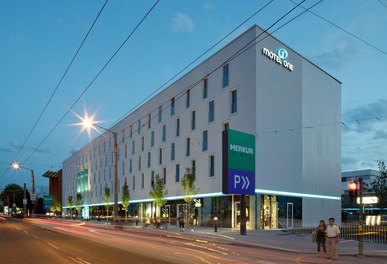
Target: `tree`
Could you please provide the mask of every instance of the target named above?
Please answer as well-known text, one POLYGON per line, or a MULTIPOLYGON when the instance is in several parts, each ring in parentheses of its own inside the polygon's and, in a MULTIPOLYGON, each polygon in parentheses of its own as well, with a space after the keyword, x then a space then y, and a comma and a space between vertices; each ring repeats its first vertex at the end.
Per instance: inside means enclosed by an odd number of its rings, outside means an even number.
POLYGON ((80 212, 82 209, 84 201, 83 196, 81 193, 77 193, 75 201, 75 207, 78 213, 78 217, 80 217, 80 212))
MULTIPOLYGON (((0 194, 0 200, 2 200, 3 204, 8 206, 12 208, 13 203, 15 203, 17 208, 23 208, 23 205, 24 191, 23 187, 17 184, 13 183, 12 183, 5 186, 3 191, 0 194)), ((30 197, 30 195, 27 189, 26 192, 27 203, 30 207, 31 204, 30 197)))
POLYGON ((386 165, 384 161, 380 161, 379 163, 378 161, 378 168, 380 173, 380 177, 375 178, 373 182, 371 183, 373 191, 375 192, 375 194, 379 199, 380 210, 381 216, 383 216, 383 212, 384 198, 384 194, 387 193, 387 170, 386 165))
POLYGON ((127 222, 127 217, 130 201, 131 197, 127 183, 126 177, 125 180, 123 187, 122 185, 122 206, 125 212, 125 222, 127 222))
MULTIPOLYGON (((164 198, 168 193, 169 192, 165 189, 165 185, 163 179, 157 174, 155 178, 155 181, 149 194, 150 198, 154 199, 154 203, 156 207, 161 207, 165 205, 166 201, 164 198)), ((156 210, 157 213, 155 214, 158 214, 158 210, 156 210)))
POLYGON ((73 219, 73 212, 74 200, 72 195, 69 195, 68 198, 67 204, 70 208, 71 219, 73 219))
POLYGON ((109 187, 105 186, 104 191, 104 195, 102 196, 102 200, 104 204, 105 202, 106 212, 106 217, 107 215, 106 221, 108 221, 109 211, 110 195, 110 189, 109 187))
MULTIPOLYGON (((183 192, 183 197, 184 201, 188 204, 187 212, 188 212, 187 218, 190 219, 190 206, 194 200, 194 197, 199 191, 200 190, 195 188, 195 168, 186 168, 185 174, 184 175, 181 180, 181 185, 183 192)), ((187 223, 189 223, 188 220, 187 223)))
POLYGON ((55 201, 51 207, 50 206, 50 211, 52 211, 56 217, 57 214, 56 213, 61 211, 62 210, 62 206, 60 201, 55 201))

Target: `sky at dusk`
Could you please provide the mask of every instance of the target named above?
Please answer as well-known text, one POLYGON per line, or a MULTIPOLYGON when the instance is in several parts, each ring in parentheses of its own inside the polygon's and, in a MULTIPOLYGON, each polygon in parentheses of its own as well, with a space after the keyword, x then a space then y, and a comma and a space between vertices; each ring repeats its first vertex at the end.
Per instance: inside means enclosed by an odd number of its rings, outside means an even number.
MULTIPOLYGON (((101 73, 97 75, 115 52, 156 2, 148 0, 112 0, 107 2, 74 61, 59 86, 57 86, 66 69, 104 4, 103 0, 36 1, 18 0, 1 2, 0 15, 0 190, 8 183, 26 183, 30 187, 30 172, 26 170, 14 171, 8 167, 10 163, 16 161, 35 171, 37 185, 48 185, 48 180, 40 176, 47 170, 58 170, 65 159, 90 141, 90 137, 74 124, 80 121, 76 115, 94 114, 104 127, 109 127, 126 115, 151 94, 165 88, 164 84, 209 48, 235 29, 235 31, 193 64, 178 77, 213 54, 243 32, 255 24, 266 29, 301 1, 277 0, 254 1, 248 0, 236 1, 160 0, 101 73), (36 126, 32 129, 56 87, 56 91, 36 126), (238 28, 240 24, 265 5, 267 6, 238 28)), ((376 168, 379 160, 387 160, 385 145, 387 140, 387 0, 306 0, 301 5, 306 8, 314 7, 278 30, 276 29, 304 11, 300 6, 270 29, 274 36, 342 82, 342 124, 334 124, 342 127, 342 171, 376 168)))

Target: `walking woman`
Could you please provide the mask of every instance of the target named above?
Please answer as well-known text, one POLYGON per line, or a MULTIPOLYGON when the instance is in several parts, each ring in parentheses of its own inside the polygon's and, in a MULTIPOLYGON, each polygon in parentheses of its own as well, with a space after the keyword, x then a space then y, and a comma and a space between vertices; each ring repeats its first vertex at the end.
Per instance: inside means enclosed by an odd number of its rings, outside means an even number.
POLYGON ((316 231, 317 235, 316 237, 317 247, 317 254, 318 256, 322 256, 321 249, 322 246, 324 253, 325 256, 326 254, 326 225, 324 220, 320 220, 319 226, 318 226, 316 231))

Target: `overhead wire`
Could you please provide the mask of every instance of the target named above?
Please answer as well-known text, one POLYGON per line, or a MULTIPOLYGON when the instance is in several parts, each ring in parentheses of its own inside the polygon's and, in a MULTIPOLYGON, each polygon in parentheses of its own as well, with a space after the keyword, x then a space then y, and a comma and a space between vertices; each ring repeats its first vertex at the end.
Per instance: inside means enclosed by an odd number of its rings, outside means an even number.
POLYGON ((270 0, 270 1, 266 3, 263 7, 260 8, 247 18, 231 31, 211 46, 182 69, 175 74, 169 79, 165 82, 159 87, 143 99, 128 111, 112 125, 116 124, 130 113, 136 109, 164 87, 182 73, 186 70, 201 58, 215 47, 227 38, 247 22, 263 10, 275 0, 270 0))
POLYGON ((61 77, 55 88, 51 94, 49 98, 38 117, 23 143, 15 155, 14 160, 16 160, 18 156, 24 147, 37 125, 41 119, 44 113, 54 96, 61 84, 64 79, 77 56, 84 44, 90 33, 100 16, 106 5, 108 1, 109 0, 106 0, 100 9, 92 24, 83 39, 77 50, 73 56, 64 72, 61 77))
MULTIPOLYGON (((312 11, 308 10, 308 12, 314 15, 322 20, 335 27, 348 34, 349 35, 365 44, 374 49, 385 55, 387 55, 387 52, 379 48, 367 41, 357 36, 349 31, 338 25, 332 22, 318 14, 312 11)), ((298 3, 293 0, 288 0, 295 4, 297 4, 298 3)), ((301 6, 301 8, 306 9, 305 7, 301 6)))
MULTIPOLYGON (((272 33, 267 32, 273 27, 280 21, 298 7, 298 4, 289 11, 274 22, 271 26, 264 30, 241 48, 232 55, 222 63, 204 76, 192 84, 175 96, 175 102, 177 101, 185 95, 187 91, 192 89, 200 83, 203 79, 207 78, 219 69, 232 60, 239 56, 243 53, 248 49, 249 49, 264 39, 272 33), (262 39, 256 42, 254 42, 264 34, 269 34, 262 39)), ((308 10, 305 10, 299 14, 294 18, 279 27, 280 29, 292 21, 296 18, 305 13, 308 10)), ((170 102, 166 102, 161 105, 166 105, 161 111, 162 114, 170 105, 170 102)), ((314 7, 324 0, 320 0, 320 1, 308 8, 310 9, 314 7)), ((158 117, 159 113, 150 118, 152 120, 158 117)), ((158 106, 150 112, 152 113, 158 110, 158 106)), ((140 118, 141 120, 147 117, 148 113, 140 118)), ((137 121, 137 120, 128 125, 134 125, 137 121)), ((307 0, 303 0, 299 5, 306 1, 307 0)), ((145 123, 140 126, 143 127, 145 126, 145 123)))
POLYGON ((156 7, 160 0, 157 0, 153 5, 147 12, 131 32, 125 39, 122 43, 104 65, 91 81, 77 98, 74 102, 60 119, 50 131, 43 139, 40 143, 28 156, 24 161, 23 163, 26 163, 29 159, 42 145, 47 139, 54 131, 64 119, 67 115, 78 102, 82 97, 88 90, 110 63, 126 43, 137 30, 139 27, 148 16, 153 10, 156 7))

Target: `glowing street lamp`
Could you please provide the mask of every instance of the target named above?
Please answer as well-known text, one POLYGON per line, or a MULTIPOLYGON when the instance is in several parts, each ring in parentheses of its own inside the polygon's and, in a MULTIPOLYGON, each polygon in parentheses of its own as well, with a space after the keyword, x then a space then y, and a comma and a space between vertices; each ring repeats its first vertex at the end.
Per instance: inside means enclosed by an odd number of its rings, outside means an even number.
POLYGON ((29 170, 31 173, 31 199, 33 203, 32 215, 33 213, 34 215, 36 208, 36 204, 35 189, 34 172, 33 170, 24 166, 19 163, 15 162, 14 162, 10 164, 13 169, 17 170, 22 169, 29 170))
POLYGON ((109 129, 103 127, 97 124, 93 119, 86 116, 85 118, 79 117, 82 121, 82 125, 84 129, 88 130, 89 134, 90 133, 90 129, 93 129, 97 131, 99 130, 95 128, 99 128, 105 131, 112 133, 114 142, 113 144, 114 162, 114 170, 113 191, 114 200, 113 209, 113 222, 114 222, 119 219, 118 218, 118 163, 117 136, 117 132, 115 132, 109 129))

